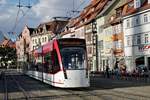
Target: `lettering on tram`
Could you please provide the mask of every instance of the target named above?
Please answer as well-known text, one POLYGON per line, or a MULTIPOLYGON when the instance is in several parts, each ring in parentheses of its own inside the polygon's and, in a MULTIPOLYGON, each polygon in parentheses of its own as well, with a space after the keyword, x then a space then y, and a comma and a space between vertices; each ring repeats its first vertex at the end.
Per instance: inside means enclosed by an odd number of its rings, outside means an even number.
POLYGON ((29 76, 46 83, 56 87, 69 88, 90 87, 89 80, 89 73, 87 65, 87 55, 85 41, 84 39, 70 38, 63 39, 65 38, 61 39, 56 39, 52 40, 48 43, 35 50, 34 51, 34 60, 33 62, 28 69, 25 74, 29 75, 29 76))

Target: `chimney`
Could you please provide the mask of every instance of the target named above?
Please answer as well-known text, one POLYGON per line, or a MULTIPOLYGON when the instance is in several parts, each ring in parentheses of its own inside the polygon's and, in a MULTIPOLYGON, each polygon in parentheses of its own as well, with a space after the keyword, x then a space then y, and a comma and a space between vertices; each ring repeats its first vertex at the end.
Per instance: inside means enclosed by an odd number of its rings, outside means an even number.
POLYGON ((134 6, 135 10, 136 8, 140 8, 141 6, 141 0, 134 0, 134 6))

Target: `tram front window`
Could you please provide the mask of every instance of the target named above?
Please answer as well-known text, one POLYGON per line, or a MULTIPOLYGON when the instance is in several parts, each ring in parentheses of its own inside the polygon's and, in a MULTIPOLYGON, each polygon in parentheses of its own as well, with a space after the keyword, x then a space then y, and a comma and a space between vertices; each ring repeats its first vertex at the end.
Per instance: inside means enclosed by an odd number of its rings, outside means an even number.
POLYGON ((76 47, 70 47, 66 48, 63 48, 61 51, 63 65, 65 69, 84 69, 85 67, 84 68, 85 60, 85 52, 84 48, 76 47))

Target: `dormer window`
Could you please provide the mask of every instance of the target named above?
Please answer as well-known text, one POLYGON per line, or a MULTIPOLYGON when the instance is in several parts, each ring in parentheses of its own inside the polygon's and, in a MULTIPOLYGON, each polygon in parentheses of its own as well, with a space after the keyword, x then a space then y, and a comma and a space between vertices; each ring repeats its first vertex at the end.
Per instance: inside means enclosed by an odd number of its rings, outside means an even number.
POLYGON ((116 10, 116 17, 120 17, 122 14, 122 8, 120 8, 116 10))
POLYGON ((138 8, 141 7, 141 0, 134 0, 134 8, 138 8))

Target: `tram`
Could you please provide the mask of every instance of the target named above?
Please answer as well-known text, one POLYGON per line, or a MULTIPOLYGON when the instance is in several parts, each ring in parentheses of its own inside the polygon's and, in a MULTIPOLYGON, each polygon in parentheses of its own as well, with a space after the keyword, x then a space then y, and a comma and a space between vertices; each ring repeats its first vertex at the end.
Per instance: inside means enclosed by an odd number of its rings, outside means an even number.
POLYGON ((87 65, 87 55, 85 41, 84 39, 70 38, 64 38, 60 39, 55 39, 50 41, 46 44, 37 49, 34 50, 34 56, 35 62, 27 69, 26 74, 34 78, 49 84, 56 87, 67 88, 73 88, 88 87, 90 86, 89 79, 89 73, 87 65))

